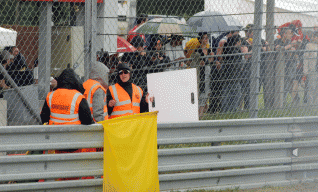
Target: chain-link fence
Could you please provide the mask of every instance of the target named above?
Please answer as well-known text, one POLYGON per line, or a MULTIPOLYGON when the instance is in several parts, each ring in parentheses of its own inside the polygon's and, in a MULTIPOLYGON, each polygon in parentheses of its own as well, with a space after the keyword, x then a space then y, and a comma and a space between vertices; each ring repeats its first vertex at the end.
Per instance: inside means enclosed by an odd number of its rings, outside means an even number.
POLYGON ((58 77, 65 68, 73 68, 82 81, 88 78, 91 64, 97 60, 103 63, 110 69, 109 84, 116 83, 116 68, 119 63, 128 63, 132 69, 132 81, 147 91, 146 75, 150 73, 184 69, 196 67, 198 72, 199 115, 201 119, 220 119, 262 117, 306 116, 317 114, 317 85, 316 80, 318 76, 316 68, 318 62, 317 49, 318 4, 314 1, 260 0, 176 0, 171 2, 162 0, 94 0, 58 0, 0 0, 0 44, 2 65, 0 78, 1 96, 1 125, 40 124, 39 113, 50 87, 51 78, 58 77))

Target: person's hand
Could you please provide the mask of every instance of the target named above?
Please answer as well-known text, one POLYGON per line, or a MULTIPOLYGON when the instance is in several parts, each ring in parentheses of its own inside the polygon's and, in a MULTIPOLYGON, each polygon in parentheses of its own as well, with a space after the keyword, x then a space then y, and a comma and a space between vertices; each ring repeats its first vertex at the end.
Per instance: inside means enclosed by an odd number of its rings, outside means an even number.
POLYGON ((114 107, 116 103, 116 100, 110 100, 108 104, 109 107, 114 107))
POLYGON ((141 56, 145 56, 146 54, 147 53, 143 51, 141 52, 140 53, 141 56))
POLYGON ((219 71, 221 68, 222 67, 220 62, 218 61, 216 61, 216 63, 215 61, 216 67, 219 71))
POLYGON ((149 92, 146 96, 146 101, 148 104, 148 101, 153 102, 154 101, 154 97, 152 96, 153 97, 149 97, 149 92))

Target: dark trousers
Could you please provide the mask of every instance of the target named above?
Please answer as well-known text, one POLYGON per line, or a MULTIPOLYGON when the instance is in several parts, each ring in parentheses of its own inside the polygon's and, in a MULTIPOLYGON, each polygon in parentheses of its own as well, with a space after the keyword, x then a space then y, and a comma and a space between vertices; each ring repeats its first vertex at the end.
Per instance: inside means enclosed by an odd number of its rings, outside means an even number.
POLYGON ((243 71, 243 74, 241 79, 240 82, 242 90, 242 99, 244 103, 244 109, 249 109, 250 92, 250 71, 243 71))

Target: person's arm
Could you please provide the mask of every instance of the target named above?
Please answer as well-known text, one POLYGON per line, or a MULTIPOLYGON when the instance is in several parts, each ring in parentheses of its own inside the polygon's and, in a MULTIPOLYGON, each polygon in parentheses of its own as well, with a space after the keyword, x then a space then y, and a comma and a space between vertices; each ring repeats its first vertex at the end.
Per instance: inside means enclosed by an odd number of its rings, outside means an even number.
POLYGON ((217 55, 219 55, 218 59, 217 57, 218 61, 219 61, 223 60, 222 59, 221 55, 223 54, 223 50, 224 44, 227 42, 225 40, 221 40, 219 43, 217 50, 216 56, 217 55))
POLYGON ((144 93, 141 100, 140 105, 140 113, 149 112, 149 108, 148 104, 146 100, 146 94, 144 93))
POLYGON ((49 108, 47 103, 46 101, 46 99, 42 108, 42 110, 40 115, 42 123, 42 124, 47 123, 49 122, 50 118, 50 108, 49 108))
POLYGON ((106 95, 107 99, 106 97, 106 102, 108 113, 110 116, 112 112, 114 107, 112 106, 110 106, 112 102, 111 102, 113 99, 111 94, 108 88, 106 95))
POLYGON ((93 110, 93 116, 96 122, 103 121, 104 119, 104 106, 107 104, 104 101, 104 99, 106 96, 104 91, 100 88, 96 90, 93 96, 92 108, 93 110))
POLYGON ((81 120, 81 124, 85 125, 89 125, 94 123, 89 107, 89 106, 86 99, 84 97, 80 103, 79 108, 79 113, 78 111, 79 117, 80 122, 81 120))
POLYGON ((7 86, 4 79, 1 79, 0 82, 0 87, 2 87, 4 89, 9 89, 10 87, 11 86, 7 86))

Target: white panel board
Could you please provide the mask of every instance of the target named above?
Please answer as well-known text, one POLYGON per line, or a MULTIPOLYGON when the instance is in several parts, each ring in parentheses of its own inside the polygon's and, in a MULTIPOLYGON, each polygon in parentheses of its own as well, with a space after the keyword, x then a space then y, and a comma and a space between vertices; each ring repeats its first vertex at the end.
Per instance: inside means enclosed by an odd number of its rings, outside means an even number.
POLYGON ((14 46, 16 45, 17 33, 17 32, 11 29, 8 29, 0 27, 0 50, 4 49, 7 46, 14 46))
POLYGON ((149 111, 159 111, 158 116, 158 123, 169 122, 178 122, 197 121, 199 120, 198 113, 197 74, 196 69, 186 69, 184 70, 170 71, 166 72, 147 74, 148 90, 150 96, 154 96, 155 100, 154 104, 149 102, 149 111))

